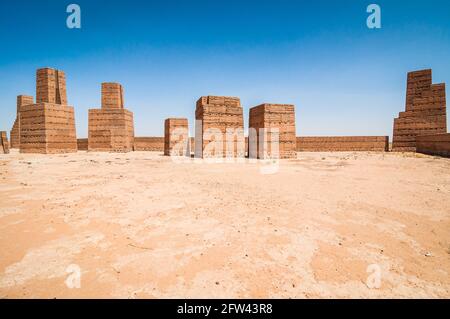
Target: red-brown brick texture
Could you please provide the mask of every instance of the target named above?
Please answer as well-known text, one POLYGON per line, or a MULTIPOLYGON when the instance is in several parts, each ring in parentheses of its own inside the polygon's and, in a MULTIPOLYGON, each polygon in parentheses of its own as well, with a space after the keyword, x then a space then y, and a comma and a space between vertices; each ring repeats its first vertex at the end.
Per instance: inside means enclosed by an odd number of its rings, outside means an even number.
POLYGON ((195 116, 196 120, 195 137, 196 143, 195 152, 195 156, 200 158, 205 157, 245 157, 245 148, 243 124, 243 110, 241 106, 240 99, 236 97, 212 96, 203 96, 197 102, 195 116))
POLYGON ((134 138, 134 124, 133 113, 123 107, 123 89, 121 85, 117 83, 102 83, 102 105, 101 109, 90 109, 88 117, 88 150, 93 151, 128 152, 133 150, 134 138))
POLYGON ((77 147, 74 108, 67 105, 66 89, 65 84, 65 76, 64 72, 58 70, 47 68, 37 70, 36 89, 36 104, 20 105, 20 153, 58 153, 77 152, 77 147))
POLYGON ((185 118, 169 118, 165 120, 165 127, 164 150, 164 155, 169 156, 190 156, 189 139, 188 120, 185 118))
POLYGON ((7 137, 7 132, 5 131, 0 131, 0 154, 9 154, 9 145, 7 137))
POLYGON ((327 136, 325 137, 297 137, 297 146, 296 150, 299 152, 313 152, 346 151, 389 151, 389 136, 327 136))
POLYGON ((17 97, 17 109, 16 118, 14 122, 13 127, 10 132, 10 140, 11 148, 14 148, 19 149, 20 147, 20 110, 22 106, 34 104, 34 99, 32 96, 20 95, 18 96, 17 97))
POLYGON ((432 84, 432 70, 428 69, 408 73, 407 82, 406 105, 405 112, 400 112, 398 118, 394 119, 393 143, 392 151, 416 151, 416 136, 423 135, 431 135, 447 133, 446 114, 446 105, 445 84, 432 84))
POLYGON ((432 155, 437 155, 446 157, 450 157, 450 133, 444 134, 429 135, 421 136, 417 136, 416 140, 416 144, 417 152, 432 155))
POLYGON ((249 141, 251 142, 249 146, 249 156, 253 158, 277 157, 282 158, 296 158, 296 150, 295 109, 294 105, 284 104, 267 104, 267 103, 251 108, 249 112, 249 141), (276 154, 272 140, 272 135, 278 142, 278 154, 276 154), (279 133, 270 133, 274 129, 279 133), (278 134, 277 138, 271 134, 278 134), (260 146, 265 142, 264 148, 260 146))

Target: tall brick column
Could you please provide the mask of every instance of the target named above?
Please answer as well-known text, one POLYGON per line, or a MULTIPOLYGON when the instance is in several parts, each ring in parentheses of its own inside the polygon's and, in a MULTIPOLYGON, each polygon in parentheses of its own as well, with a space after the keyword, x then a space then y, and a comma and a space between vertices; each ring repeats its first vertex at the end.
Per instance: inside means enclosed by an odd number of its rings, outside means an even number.
POLYGON ((278 158, 296 158, 296 141, 295 118, 295 109, 294 105, 282 104, 267 104, 267 103, 251 108, 249 113, 249 157, 256 158, 277 157, 272 140, 277 138, 276 133, 271 133, 271 130, 278 130, 278 158))
POLYGON ((89 133, 88 142, 88 150, 93 151, 128 152, 133 150, 134 140, 134 121, 132 112, 124 108, 123 103, 123 89, 121 85, 117 83, 102 83, 102 88, 101 109, 90 109, 88 114, 88 129, 89 133))
MULTIPOLYGON (((47 68, 37 70, 36 83, 36 104, 20 105, 20 153, 56 153, 77 152, 77 145, 74 112, 74 108, 67 105, 67 101, 65 81, 65 76, 64 72, 58 70, 47 68)), ((24 99, 24 103, 28 103, 30 99, 24 99)))
POLYGON ((408 73, 407 80, 407 88, 405 112, 400 112, 399 117, 394 119, 393 142, 392 151, 416 151, 416 137, 422 135, 433 135, 447 132, 446 105, 445 84, 432 84, 432 69, 427 69, 408 73))
POLYGON ((56 104, 67 105, 66 85, 66 81, 64 72, 55 69, 47 68, 37 69, 36 96, 36 103, 52 103, 56 104))
POLYGON ((243 110, 240 103, 240 99, 236 97, 212 96, 203 96, 197 101, 196 105, 195 152, 195 156, 200 158, 207 157, 245 157, 245 142, 243 126, 243 110))
POLYGON ((185 118, 169 118, 165 120, 164 150, 164 155, 169 156, 190 156, 189 136, 188 125, 188 120, 185 118))

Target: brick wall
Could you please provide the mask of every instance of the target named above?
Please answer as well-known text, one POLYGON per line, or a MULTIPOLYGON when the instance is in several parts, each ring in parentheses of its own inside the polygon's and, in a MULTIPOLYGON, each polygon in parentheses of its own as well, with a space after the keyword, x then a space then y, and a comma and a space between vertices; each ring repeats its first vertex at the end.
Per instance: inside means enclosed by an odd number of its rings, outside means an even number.
POLYGON ((87 151, 88 149, 88 138, 79 138, 81 139, 77 139, 77 148, 80 152, 81 149, 83 151, 87 151))
POLYGON ((26 105, 21 108, 20 117, 20 153, 57 153, 76 152, 77 150, 74 110, 71 106, 48 103, 37 103, 39 104, 26 105))
POLYGON ((300 152, 304 151, 309 152, 334 151, 389 151, 389 140, 388 136, 335 136, 331 137, 296 137, 297 151, 300 152))
POLYGON ((450 157, 450 133, 443 134, 439 134, 422 136, 417 136, 416 140, 416 144, 417 152, 432 155, 437 155, 446 157, 450 157))
POLYGON ((282 104, 261 104, 250 109, 249 114, 249 137, 252 142, 248 151, 250 157, 255 158, 273 157, 286 158, 292 158, 296 157, 295 115, 295 109, 294 105, 282 104), (273 147, 271 129, 276 129, 279 137, 273 136, 278 142, 278 155, 275 155, 273 147), (261 148, 262 141, 264 141, 266 149, 261 148), (263 132, 265 128, 267 131, 263 132))
POLYGON ((212 96, 203 96, 197 101, 195 114, 196 122, 195 134, 197 143, 195 150, 196 157, 243 157, 245 153, 243 121, 243 110, 240 103, 240 99, 236 97, 212 96), (227 130, 232 130, 235 134, 227 148, 226 134, 227 130), (217 138, 221 139, 222 143, 218 142, 217 138), (200 120, 201 126, 197 126, 200 120), (214 134, 215 130, 219 134, 214 134), (220 134, 222 136, 213 136, 220 134))
POLYGON ((394 119, 393 142, 392 151, 416 151, 416 136, 423 135, 430 135, 447 133, 445 84, 432 84, 432 70, 428 69, 408 73, 407 82, 407 88, 405 112, 400 112, 399 117, 394 119))
POLYGON ((134 140, 134 150, 137 151, 153 151, 164 152, 164 137, 135 137, 134 140))
POLYGON ((165 126, 164 149, 164 155, 169 156, 174 156, 172 155, 181 156, 190 155, 189 143, 189 139, 188 120, 185 118, 169 118, 165 120, 165 126), (175 147, 178 143, 182 143, 184 145, 182 149, 175 149, 175 147))

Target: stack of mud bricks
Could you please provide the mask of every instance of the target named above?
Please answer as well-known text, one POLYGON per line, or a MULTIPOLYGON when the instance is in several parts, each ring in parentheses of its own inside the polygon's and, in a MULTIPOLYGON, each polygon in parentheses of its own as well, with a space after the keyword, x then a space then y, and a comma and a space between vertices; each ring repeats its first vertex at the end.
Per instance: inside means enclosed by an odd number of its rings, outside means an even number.
POLYGON ((249 122, 249 157, 262 159, 267 158, 279 158, 283 159, 296 157, 296 146, 295 113, 295 109, 294 105, 282 104, 261 104, 250 109, 249 122))
POLYGON ((169 156, 190 156, 190 150, 189 141, 188 120, 185 118, 169 118, 165 120, 164 152, 164 155, 169 156))
POLYGON ((34 99, 32 96, 20 95, 18 96, 17 97, 17 109, 16 118, 12 129, 10 132, 10 138, 11 148, 19 149, 20 147, 20 110, 22 106, 34 104, 34 99))
POLYGON ((328 137, 297 137, 297 152, 319 152, 362 151, 378 151, 383 152, 389 150, 389 136, 332 136, 328 137))
POLYGON ((24 97, 20 104, 19 115, 20 139, 19 144, 21 153, 64 153, 77 151, 77 144, 75 126, 74 108, 67 105, 65 73, 61 71, 49 68, 37 69, 36 94, 36 104, 27 104, 33 101, 28 97, 24 97))
POLYGON ((9 154, 9 145, 7 137, 7 135, 6 131, 0 131, 0 154, 9 154))
POLYGON ((426 154, 431 155, 436 155, 446 157, 450 157, 450 132, 445 134, 427 135, 417 136, 416 143, 417 148, 417 152, 426 154))
POLYGON ((432 84, 432 72, 429 68, 428 70, 417 71, 408 73, 407 83, 406 106, 405 112, 400 112, 398 118, 394 119, 393 144, 392 151, 416 151, 416 137, 423 135, 431 135, 445 133, 447 132, 446 119, 446 107, 445 84, 432 84))
POLYGON ((135 137, 134 140, 134 151, 154 151, 163 152, 164 150, 164 137, 135 137))
POLYGON ((102 83, 101 99, 102 103, 101 109, 89 109, 88 130, 89 134, 88 139, 88 151, 128 152, 133 150, 134 138, 134 130, 133 113, 124 108, 123 89, 121 85, 117 83, 102 83))
POLYGON ((78 151, 87 151, 88 149, 88 139, 86 138, 79 138, 81 139, 77 139, 77 147, 78 151))
POLYGON ((240 99, 236 97, 212 96, 203 96, 197 102, 195 116, 196 120, 195 131, 195 157, 202 158, 214 158, 225 157, 229 158, 238 157, 245 157, 245 142, 243 126, 243 110, 241 106, 240 99))

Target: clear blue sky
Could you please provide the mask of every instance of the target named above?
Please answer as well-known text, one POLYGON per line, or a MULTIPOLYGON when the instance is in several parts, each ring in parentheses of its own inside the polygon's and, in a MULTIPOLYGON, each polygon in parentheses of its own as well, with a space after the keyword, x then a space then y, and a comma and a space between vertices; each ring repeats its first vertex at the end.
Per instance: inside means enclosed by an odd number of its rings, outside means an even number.
POLYGON ((291 1, 259 0, 113 1, 81 0, 63 1, 53 0, 25 1, 0 1, 0 130, 10 130, 15 117, 17 94, 35 95, 35 70, 46 65, 66 71, 69 104, 75 106, 78 137, 87 137, 87 109, 100 107, 100 83, 110 81, 122 82, 125 90, 125 106, 134 112, 136 136, 163 136, 163 119, 172 116, 187 117, 192 125, 194 118, 195 102, 201 95, 227 95, 241 97, 247 126, 249 107, 265 102, 296 104, 297 135, 391 135, 393 119, 405 104, 406 72, 417 69, 433 68, 434 83, 447 82, 447 95, 450 87, 450 0, 407 1, 397 0, 381 1, 339 0, 291 1), (375 2, 382 7, 382 30, 369 30, 366 25, 366 6, 375 2), (66 24, 66 6, 71 3, 80 4, 82 13, 82 30, 67 29, 66 24))

